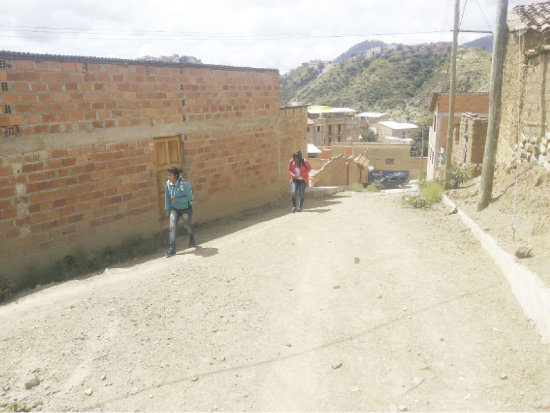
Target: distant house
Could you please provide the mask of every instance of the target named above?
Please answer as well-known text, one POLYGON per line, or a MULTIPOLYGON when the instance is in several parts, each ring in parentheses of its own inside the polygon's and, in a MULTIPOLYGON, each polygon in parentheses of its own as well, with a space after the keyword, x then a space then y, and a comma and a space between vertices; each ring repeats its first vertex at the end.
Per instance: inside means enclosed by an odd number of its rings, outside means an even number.
POLYGON ((410 144, 411 141, 410 136, 418 127, 417 125, 410 123, 398 122, 391 120, 381 121, 376 124, 378 139, 380 141, 390 141, 393 143, 402 143, 399 141, 405 142, 410 144))
POLYGON ((378 122, 383 121, 389 120, 389 116, 387 113, 373 112, 362 112, 357 115, 357 116, 361 122, 365 121, 372 125, 378 122))
MULTIPOLYGON (((441 177, 442 169, 446 161, 447 134, 448 128, 449 106, 449 93, 433 93, 430 105, 430 110, 434 115, 432 124, 430 128, 429 135, 427 171, 427 179, 430 180, 441 177)), ((464 113, 468 113, 488 116, 489 101, 489 97, 488 93, 481 93, 460 93, 456 95, 455 102, 455 110, 453 119, 455 139, 458 139, 458 128, 464 113)))
POLYGON ((342 142, 357 141, 360 135, 358 120, 356 116, 357 111, 349 108, 333 108, 326 106, 311 106, 308 110, 308 117, 314 124, 308 123, 308 127, 313 135, 311 140, 308 140, 309 143, 322 146, 328 146, 335 142, 342 142))
POLYGON ((550 52, 550 1, 515 6, 509 13, 507 25, 509 30, 506 46, 503 76, 501 114, 497 162, 511 164, 516 155, 516 147, 519 151, 518 155, 524 161, 548 166, 548 152, 550 137, 550 88, 548 80, 550 76, 550 67, 548 63, 550 52))
POLYGON ((375 112, 363 112, 356 115, 359 121, 359 125, 360 131, 362 136, 367 136, 370 130, 377 134, 377 129, 376 124, 381 121, 385 121, 389 120, 389 116, 387 113, 375 112))

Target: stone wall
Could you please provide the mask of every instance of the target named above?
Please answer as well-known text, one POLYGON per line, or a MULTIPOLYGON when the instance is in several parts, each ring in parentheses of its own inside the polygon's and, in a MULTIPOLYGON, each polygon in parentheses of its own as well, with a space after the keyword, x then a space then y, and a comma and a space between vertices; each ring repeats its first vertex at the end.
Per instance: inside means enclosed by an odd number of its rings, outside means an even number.
POLYGON ((195 217, 197 222, 213 219, 274 200, 281 192, 281 164, 279 118, 279 73, 275 70, 172 64, 23 54, 0 52, 0 102, 3 112, 0 116, 0 260, 3 272, 13 276, 24 266, 62 257, 76 247, 93 248, 116 244, 130 234, 155 232, 166 225, 161 198, 165 173, 158 147, 166 139, 170 139, 171 157, 163 161, 184 168, 186 177, 193 184, 195 217))
POLYGON ((548 85, 550 73, 550 59, 549 52, 540 46, 548 43, 543 34, 531 30, 520 37, 515 31, 508 34, 503 75, 503 80, 501 114, 501 121, 499 127, 499 141, 497 155, 497 162, 508 166, 514 163, 517 148, 522 161, 548 165, 546 157, 550 135, 548 114, 550 110, 550 86, 548 85), (521 53, 517 52, 521 43, 521 53))

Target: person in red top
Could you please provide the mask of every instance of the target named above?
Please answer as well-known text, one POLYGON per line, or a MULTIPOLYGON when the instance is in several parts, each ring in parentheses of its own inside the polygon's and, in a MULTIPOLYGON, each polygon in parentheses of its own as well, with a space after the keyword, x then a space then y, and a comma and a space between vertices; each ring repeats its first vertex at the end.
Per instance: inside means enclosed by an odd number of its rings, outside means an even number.
POLYGON ((309 173, 311 170, 311 164, 305 159, 303 159, 301 151, 299 151, 293 154, 293 158, 289 162, 288 170, 291 177, 291 188, 292 208, 291 212, 301 212, 303 207, 305 191, 307 186, 309 185, 309 173), (297 194, 299 198, 297 206, 296 198, 297 194))

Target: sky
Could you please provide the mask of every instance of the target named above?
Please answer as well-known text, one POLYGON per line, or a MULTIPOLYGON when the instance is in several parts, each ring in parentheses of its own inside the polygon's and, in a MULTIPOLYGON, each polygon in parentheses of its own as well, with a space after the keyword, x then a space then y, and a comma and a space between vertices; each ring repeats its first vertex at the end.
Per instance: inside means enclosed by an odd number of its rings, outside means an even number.
MULTIPOLYGON (((0 50, 47 54, 89 56, 130 59, 146 56, 167 56, 175 54, 196 57, 206 64, 277 69, 283 74, 309 60, 333 60, 354 45, 366 40, 378 40, 388 43, 416 44, 443 41, 452 42, 455 0, 185 0, 14 0, 2 2, 2 18, 0 22, 0 50)), ((461 30, 494 31, 498 0, 461 0, 461 30)), ((487 35, 483 33, 459 33, 459 44, 487 35)), ((534 0, 508 0, 509 9, 517 5, 529 4, 534 0)))

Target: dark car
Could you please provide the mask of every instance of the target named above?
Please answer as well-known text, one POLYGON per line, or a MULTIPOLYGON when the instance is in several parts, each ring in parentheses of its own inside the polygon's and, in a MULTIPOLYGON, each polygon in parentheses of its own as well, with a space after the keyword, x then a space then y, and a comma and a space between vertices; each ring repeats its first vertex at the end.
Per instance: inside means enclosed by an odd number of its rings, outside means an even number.
POLYGON ((380 188, 396 188, 407 184, 409 180, 408 176, 404 174, 394 173, 396 174, 387 175, 381 178, 374 181, 375 185, 380 188))

